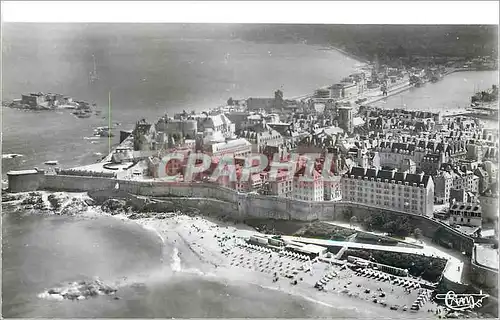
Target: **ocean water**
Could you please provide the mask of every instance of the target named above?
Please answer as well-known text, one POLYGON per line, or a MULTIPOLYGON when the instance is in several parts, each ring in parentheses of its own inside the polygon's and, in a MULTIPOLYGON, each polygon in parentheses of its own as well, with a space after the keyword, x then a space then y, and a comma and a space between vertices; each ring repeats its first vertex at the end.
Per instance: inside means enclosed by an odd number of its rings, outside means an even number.
POLYGON ((427 83, 423 86, 418 88, 415 87, 398 95, 391 96, 372 105, 390 109, 395 108, 405 108, 409 110, 438 111, 442 111, 446 115, 446 111, 461 110, 465 111, 465 109, 470 108, 471 98, 477 91, 489 89, 493 85, 498 85, 499 81, 499 71, 475 71, 471 72, 457 72, 446 76, 436 83, 427 83))
MULTIPOLYGON (((7 170, 40 167, 48 160, 58 160, 62 167, 87 164, 97 160, 96 152, 107 153, 109 146, 108 139, 90 140, 84 138, 92 136, 94 127, 108 125, 108 95, 111 91, 111 121, 122 123, 118 128, 131 129, 136 121, 142 118, 154 121, 159 115, 195 109, 199 110, 223 104, 229 97, 270 96, 280 87, 287 96, 305 94, 320 86, 335 82, 353 70, 358 62, 335 51, 326 51, 314 46, 252 43, 218 38, 213 40, 193 35, 187 36, 176 26, 151 27, 141 32, 123 25, 96 26, 74 25, 8 25, 3 29, 3 99, 14 99, 26 92, 56 92, 98 104, 102 114, 88 119, 76 119, 69 111, 51 112, 36 112, 2 108, 2 154, 20 154, 24 156, 12 159, 2 158, 3 179, 7 170), (93 67, 92 54, 95 55, 99 81, 89 84, 88 76, 93 67)), ((65 217, 32 216, 11 212, 3 206, 3 243, 2 314, 6 317, 302 317, 310 315, 350 315, 303 299, 248 285, 228 285, 193 275, 163 278, 137 286, 128 286, 121 290, 121 300, 112 300, 106 297, 74 303, 65 301, 60 303, 39 299, 36 295, 60 282, 97 276, 110 281, 123 277, 135 277, 168 269, 161 262, 174 249, 163 245, 155 234, 136 225, 113 219, 97 219, 65 217)), ((111 143, 119 142, 116 136, 111 143)))
MULTIPOLYGON (((3 262, 2 287, 3 291, 2 314, 6 317, 40 317, 49 318, 82 317, 155 318, 216 317, 274 317, 341 316, 354 315, 358 312, 326 307, 301 298, 243 283, 232 284, 188 273, 173 274, 170 266, 174 266, 173 251, 177 249, 165 246, 155 233, 147 230, 132 221, 124 222, 114 218, 67 217, 13 214, 6 211, 3 217, 3 262), (38 294, 62 282, 89 279, 97 275, 104 281, 110 283, 117 281, 127 284, 119 288, 118 295, 121 300, 113 300, 112 295, 81 301, 52 301, 38 298, 38 294)), ((191 268, 189 261, 181 260, 183 268, 191 268)))
MULTIPOLYGON (((153 121, 165 113, 171 114, 185 110, 202 110, 224 104, 229 97, 238 98, 273 96, 275 90, 281 88, 287 97, 308 93, 320 86, 338 81, 354 69, 358 62, 335 51, 322 50, 318 47, 296 44, 262 44, 235 40, 198 38, 193 35, 185 37, 183 32, 174 26, 151 27, 141 33, 123 25, 111 25, 102 27, 79 25, 16 25, 6 24, 3 33, 3 99, 14 99, 27 92, 57 92, 79 99, 97 103, 103 114, 86 119, 77 119, 68 112, 27 112, 3 108, 3 154, 11 153, 24 154, 22 158, 2 160, 4 171, 25 167, 42 166, 45 161, 57 159, 62 166, 82 165, 96 160, 95 152, 105 153, 109 148, 108 138, 95 141, 83 139, 92 135, 94 127, 107 125, 109 121, 122 123, 117 129, 131 129, 137 120, 144 118, 153 121), (95 55, 99 80, 91 85, 88 76, 93 68, 92 55, 95 55), (111 92, 111 113, 108 107, 109 92, 111 92)), ((118 133, 112 143, 118 143, 118 133)))

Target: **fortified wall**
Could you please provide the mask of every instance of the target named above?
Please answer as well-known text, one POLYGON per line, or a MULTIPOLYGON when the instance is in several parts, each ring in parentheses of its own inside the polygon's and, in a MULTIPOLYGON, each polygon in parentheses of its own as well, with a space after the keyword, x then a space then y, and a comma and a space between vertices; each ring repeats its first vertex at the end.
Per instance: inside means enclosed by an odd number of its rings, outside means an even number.
POLYGON ((476 245, 473 249, 471 263, 472 261, 471 272, 472 270, 471 279, 473 283, 482 287, 485 287, 489 289, 493 289, 493 291, 497 291, 498 285, 498 270, 482 264, 478 261, 477 256, 477 248, 476 245))
POLYGON ((207 203, 211 201, 217 202, 216 206, 225 214, 239 218, 250 217, 257 218, 312 221, 317 220, 341 220, 348 214, 362 218, 377 213, 384 212, 409 217, 411 225, 422 230, 424 236, 433 237, 441 244, 467 254, 471 257, 474 243, 473 239, 463 234, 441 222, 424 216, 382 208, 376 208, 343 201, 339 202, 326 201, 322 202, 311 202, 253 194, 239 193, 235 190, 201 182, 184 183, 120 180, 103 177, 80 176, 70 175, 42 175, 37 171, 33 170, 24 174, 9 175, 9 186, 13 186, 10 192, 20 192, 41 190, 84 192, 100 190, 115 189, 132 194, 160 198, 170 197, 169 201, 175 201, 175 198, 196 198, 196 201, 183 199, 184 203, 190 202, 192 206, 202 211, 206 208, 207 203))
MULTIPOLYGON (((103 177, 80 176, 70 175, 52 175, 44 174, 37 170, 28 170, 8 175, 10 192, 23 192, 39 190, 85 192, 113 190, 113 193, 143 196, 148 196, 163 201, 159 206, 164 206, 169 210, 196 209, 205 214, 213 216, 224 215, 236 219, 254 218, 309 221, 318 220, 341 220, 353 215, 361 219, 377 213, 387 213, 408 217, 411 225, 422 230, 423 235, 433 238, 437 243, 465 253, 472 258, 472 268, 478 279, 484 279, 483 284, 489 282, 496 282, 498 278, 498 272, 476 263, 474 256, 474 239, 463 234, 441 222, 424 216, 383 208, 376 208, 343 201, 337 202, 328 201, 320 202, 311 202, 253 194, 239 193, 235 190, 205 183, 167 183, 143 181, 120 180, 103 177)), ((460 283, 454 283, 446 278, 442 283, 448 283, 447 287, 464 286, 460 283)), ((145 200, 132 196, 139 202, 145 200)))

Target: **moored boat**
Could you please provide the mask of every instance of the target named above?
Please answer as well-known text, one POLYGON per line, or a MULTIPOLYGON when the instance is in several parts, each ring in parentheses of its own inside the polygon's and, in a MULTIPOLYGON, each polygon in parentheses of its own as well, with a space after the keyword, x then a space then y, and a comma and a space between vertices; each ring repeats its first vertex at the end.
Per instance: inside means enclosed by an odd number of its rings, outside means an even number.
POLYGON ((74 115, 79 118, 87 118, 91 117, 91 113, 89 112, 84 111, 80 110, 77 111, 72 113, 74 115))

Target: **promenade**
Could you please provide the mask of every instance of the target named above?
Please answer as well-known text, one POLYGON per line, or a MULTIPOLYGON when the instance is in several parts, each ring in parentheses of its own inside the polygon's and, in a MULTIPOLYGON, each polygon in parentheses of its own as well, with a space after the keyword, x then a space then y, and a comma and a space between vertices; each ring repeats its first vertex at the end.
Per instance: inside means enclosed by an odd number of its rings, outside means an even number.
POLYGON ((324 246, 328 246, 345 247, 354 249, 375 250, 390 252, 423 255, 437 257, 447 260, 448 262, 443 272, 443 274, 448 280, 462 284, 463 277, 465 256, 460 260, 456 255, 452 255, 433 245, 423 244, 423 248, 412 248, 392 246, 386 246, 342 241, 338 241, 288 236, 287 236, 282 237, 287 240, 324 246))

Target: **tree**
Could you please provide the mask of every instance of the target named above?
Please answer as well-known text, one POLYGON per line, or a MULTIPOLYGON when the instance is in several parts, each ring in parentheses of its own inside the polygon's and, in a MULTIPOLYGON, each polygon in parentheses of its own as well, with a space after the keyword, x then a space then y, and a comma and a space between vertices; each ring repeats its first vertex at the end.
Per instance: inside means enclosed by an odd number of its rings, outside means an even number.
POLYGON ((352 226, 357 224, 358 222, 358 220, 356 216, 352 216, 350 219, 350 225, 352 226))
POLYGON ((229 106, 233 106, 234 105, 234 101, 233 101, 232 97, 230 97, 227 102, 228 107, 229 106))
POLYGON ((284 105, 283 92, 280 90, 276 90, 274 94, 275 98, 274 104, 275 102, 275 108, 282 108, 284 105))
POLYGON ((414 236, 417 240, 421 238, 422 237, 422 233, 421 229, 417 228, 415 228, 414 233, 413 231, 414 236))

